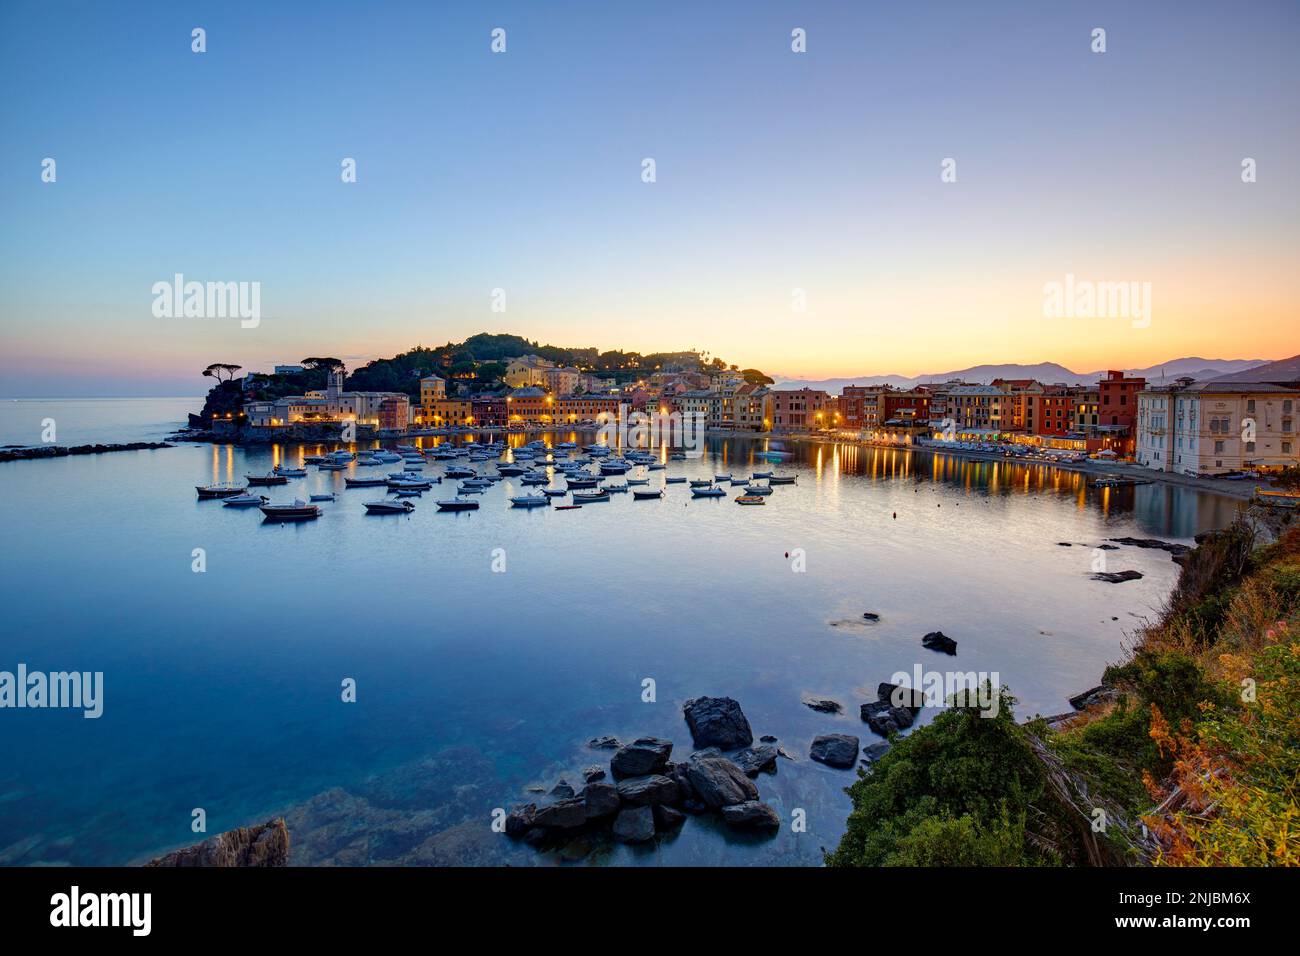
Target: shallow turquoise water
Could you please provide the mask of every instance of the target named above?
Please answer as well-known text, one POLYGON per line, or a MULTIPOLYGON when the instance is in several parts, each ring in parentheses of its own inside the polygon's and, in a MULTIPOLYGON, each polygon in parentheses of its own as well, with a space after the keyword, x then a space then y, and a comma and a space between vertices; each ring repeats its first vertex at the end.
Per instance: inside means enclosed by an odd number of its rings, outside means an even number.
MULTIPOLYGON (((610 853, 609 863, 816 863, 843 831, 850 775, 806 760, 812 736, 838 730, 877 740, 855 714, 879 681, 914 667, 996 672, 1021 700, 1019 713, 1059 713, 1121 653, 1126 633, 1157 610, 1177 572, 1167 553, 1128 548, 1107 552, 1110 569, 1136 568, 1147 576, 1122 586, 1089 581, 1094 545, 1123 534, 1181 540, 1230 520, 1236 502, 1158 484, 1116 492, 1089 492, 1077 474, 848 446, 792 444, 793 460, 773 467, 750 458, 766 441, 713 440, 704 460, 670 463, 668 475, 761 469, 797 472, 798 485, 778 488, 762 509, 691 498, 685 485, 672 485, 663 501, 635 502, 625 495, 572 512, 509 509, 510 479, 483 495, 478 513, 439 514, 428 493, 408 518, 364 515, 376 489, 342 490, 342 476, 317 473, 269 493, 274 500, 326 488, 341 490, 318 522, 264 526, 259 512, 195 501, 193 485, 265 471, 293 450, 190 446, 156 451, 0 464, 0 504, 7 543, 0 554, 0 669, 104 671, 104 717, 90 721, 71 711, 0 710, 0 863, 124 863, 191 841, 190 810, 205 807, 210 833, 249 823, 338 786, 428 823, 430 834, 459 824, 475 848, 468 862, 549 862, 490 833, 491 811, 525 799, 525 788, 609 759, 584 744, 599 734, 666 736, 689 754, 681 701, 702 694, 735 696, 758 734, 773 733, 797 760, 757 780, 763 797, 787 819, 795 807, 807 811, 808 832, 751 842, 698 819, 658 849, 610 853), (939 628, 959 641, 956 660, 920 649, 919 636, 939 628), (842 701, 846 716, 815 714, 799 702, 807 692, 842 701), (357 680, 358 702, 344 705, 338 689, 345 676, 357 680), (190 570, 194 548, 206 549, 207 572, 190 570), (794 573, 786 553, 804 551, 807 572, 794 573), (437 757, 412 784, 411 761, 437 757), (656 702, 641 701, 645 678, 656 681, 656 702), (506 572, 493 572, 494 549, 504 549, 506 572), (874 627, 858 623, 865 609, 883 615, 874 627)), ((386 832, 359 861, 399 858, 426 834, 386 832)), ((147 437, 68 420, 102 442, 147 437)), ((369 817, 352 823, 365 840, 369 817)), ((160 405, 143 418, 167 421, 160 405)))

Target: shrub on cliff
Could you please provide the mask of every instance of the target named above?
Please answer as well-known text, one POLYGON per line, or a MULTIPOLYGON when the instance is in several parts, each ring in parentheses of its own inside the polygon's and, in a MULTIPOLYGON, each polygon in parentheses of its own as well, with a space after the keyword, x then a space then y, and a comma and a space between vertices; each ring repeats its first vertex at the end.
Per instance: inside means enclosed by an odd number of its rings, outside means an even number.
POLYGON ((854 807, 839 847, 825 858, 830 866, 929 865, 1029 865, 1058 862, 1055 853, 1036 842, 1028 831, 1028 819, 1042 820, 1046 783, 1043 767, 1034 755, 1025 731, 1014 723, 1013 698, 1002 689, 996 716, 985 716, 976 708, 956 708, 943 712, 930 724, 894 741, 892 748, 848 789, 854 807))

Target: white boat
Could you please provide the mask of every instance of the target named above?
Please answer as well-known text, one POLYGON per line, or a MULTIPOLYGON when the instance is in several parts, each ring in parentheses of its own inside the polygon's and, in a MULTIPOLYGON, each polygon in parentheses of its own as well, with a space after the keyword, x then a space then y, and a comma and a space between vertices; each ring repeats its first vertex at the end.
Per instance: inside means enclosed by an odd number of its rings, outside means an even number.
POLYGON ((609 500, 609 492, 603 489, 588 491, 574 491, 571 497, 576 504, 609 500))
POLYGON ((550 506, 550 498, 545 495, 522 495, 509 498, 513 507, 522 507, 526 508, 550 506))
POLYGON ((623 483, 612 483, 604 485, 604 490, 608 493, 624 493, 628 491, 630 486, 624 481, 623 483))
POLYGON ((567 494, 567 490, 550 488, 543 488, 541 493, 548 497, 562 497, 567 494))
POLYGON ((268 500, 265 496, 249 494, 241 494, 236 496, 226 497, 223 501, 223 506, 228 507, 245 507, 260 506, 268 500))
POLYGON ((310 501, 314 502, 321 501, 334 501, 337 496, 333 493, 322 493, 318 494, 310 494, 310 501))
POLYGON ((306 477, 307 473, 305 469, 298 468, 279 466, 274 467, 274 473, 287 478, 301 478, 306 477))
POLYGON ((408 513, 414 510, 414 505, 410 501, 400 500, 388 500, 384 501, 364 502, 368 514, 401 514, 408 513))

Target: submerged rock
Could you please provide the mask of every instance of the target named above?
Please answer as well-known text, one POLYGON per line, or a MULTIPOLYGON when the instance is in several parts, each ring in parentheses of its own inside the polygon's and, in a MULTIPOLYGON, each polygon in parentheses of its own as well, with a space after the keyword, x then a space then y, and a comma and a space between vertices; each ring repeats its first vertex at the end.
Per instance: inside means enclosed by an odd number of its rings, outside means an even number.
POLYGON ((505 824, 505 831, 507 835, 516 838, 522 837, 535 826, 535 819, 536 805, 531 803, 513 809, 507 816, 505 824))
POLYGON ((774 809, 768 805, 757 801, 748 801, 723 807, 721 811, 723 818, 729 825, 738 829, 774 831, 780 829, 780 820, 774 809))
POLYGON ((877 761, 886 754, 892 745, 887 741, 870 744, 862 750, 867 761, 873 763, 877 761))
POLYGON ((952 655, 956 655, 957 642, 940 631, 927 633, 922 639, 922 645, 929 649, 952 655))
POLYGON ((212 837, 199 844, 172 852, 144 864, 149 867, 282 867, 287 865, 289 854, 289 833, 283 818, 276 818, 256 826, 231 830, 212 837))
POLYGON ((687 701, 684 706, 684 714, 696 748, 716 746, 725 751, 749 746, 753 741, 752 729, 738 702, 730 698, 701 697, 687 701))
POLYGON ((776 735, 766 734, 759 738, 761 742, 766 743, 775 743, 779 739, 776 735))
POLYGON ((589 740, 588 747, 594 749, 617 749, 622 746, 620 741, 615 737, 606 735, 589 740))
POLYGON ((606 776, 605 770, 599 766, 594 765, 586 768, 582 771, 584 779, 587 783, 603 780, 606 776))
POLYGON ((567 781, 562 778, 556 784, 549 793, 550 796, 561 799, 574 797, 576 794, 573 788, 567 781))
POLYGON ((634 844, 647 842, 655 836, 653 812, 650 805, 624 807, 619 813, 613 824, 613 837, 621 842, 634 844))
POLYGON ((1109 540, 1118 544, 1147 549, 1157 549, 1164 550, 1174 556, 1187 554, 1192 548, 1183 544, 1155 539, 1148 539, 1128 537, 1116 537, 1109 540))
POLYGON ((770 773, 776 773, 777 748, 769 744, 760 744, 737 752, 730 757, 748 777, 754 777, 763 770, 770 773))
POLYGON ((1092 580, 1102 581, 1110 583, 1120 583, 1143 578, 1143 574, 1135 570, 1127 570, 1119 572, 1096 572, 1091 575, 1092 580))
POLYGON ((857 762, 860 743, 857 737, 844 734, 830 734, 816 737, 811 745, 810 758, 835 768, 844 768, 853 767, 857 762))
POLYGON ((673 829, 680 826, 684 823, 686 816, 683 812, 665 804, 657 804, 652 807, 657 828, 662 831, 673 829))
POLYGON ((803 704, 813 710, 822 713, 834 713, 839 714, 842 710, 842 705, 836 701, 831 699, 803 698, 803 704))
POLYGON ((687 765, 687 774, 695 794, 706 806, 717 809, 721 807, 758 799, 757 788, 737 765, 728 759, 720 757, 705 757, 691 762, 687 765))
POLYGON ((666 765, 673 749, 673 742, 653 737, 644 737, 618 749, 611 761, 611 769, 615 777, 637 777, 660 772, 666 765))
POLYGON ((880 619, 880 614, 872 612, 864 612, 862 616, 865 621, 872 622, 878 622, 880 619))

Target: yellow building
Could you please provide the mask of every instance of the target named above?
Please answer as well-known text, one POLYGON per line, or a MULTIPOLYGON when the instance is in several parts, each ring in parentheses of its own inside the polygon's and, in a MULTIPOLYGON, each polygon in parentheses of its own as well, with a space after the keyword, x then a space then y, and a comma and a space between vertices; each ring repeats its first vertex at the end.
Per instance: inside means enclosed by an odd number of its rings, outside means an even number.
POLYGON ((473 424, 472 403, 469 399, 457 399, 441 398, 422 403, 421 410, 422 424, 434 427, 465 426, 473 424))

